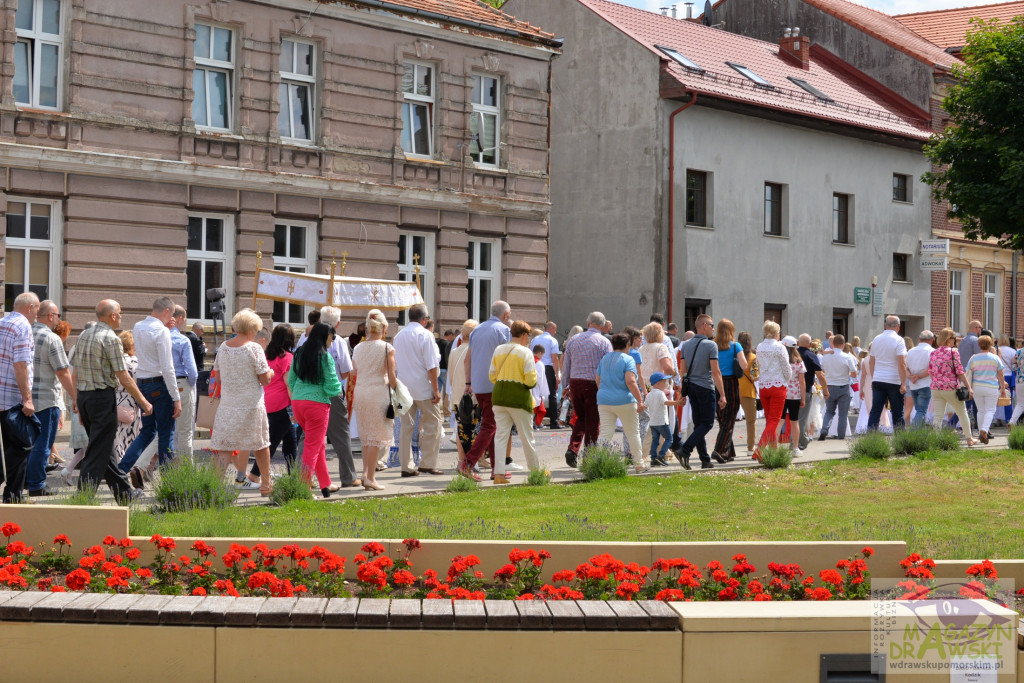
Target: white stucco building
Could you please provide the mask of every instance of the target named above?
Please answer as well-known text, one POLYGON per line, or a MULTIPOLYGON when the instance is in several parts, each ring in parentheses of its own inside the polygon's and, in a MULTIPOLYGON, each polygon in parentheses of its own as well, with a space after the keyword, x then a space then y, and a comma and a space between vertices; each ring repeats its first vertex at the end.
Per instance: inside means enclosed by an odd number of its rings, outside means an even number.
POLYGON ((589 310, 603 310, 617 325, 644 323, 655 310, 688 327, 699 312, 732 319, 739 328, 758 332, 765 318, 779 319, 786 333, 821 336, 827 328, 868 339, 882 329, 882 319, 871 303, 855 303, 855 288, 871 288, 882 297, 882 314, 900 314, 910 335, 929 324, 931 274, 919 271, 919 241, 931 237, 931 206, 927 187, 918 178, 930 167, 920 148, 929 136, 928 125, 887 88, 792 31, 771 43, 601 0, 509 0, 504 10, 565 37, 564 53, 554 64, 552 106, 551 312, 563 327, 582 321, 589 310))

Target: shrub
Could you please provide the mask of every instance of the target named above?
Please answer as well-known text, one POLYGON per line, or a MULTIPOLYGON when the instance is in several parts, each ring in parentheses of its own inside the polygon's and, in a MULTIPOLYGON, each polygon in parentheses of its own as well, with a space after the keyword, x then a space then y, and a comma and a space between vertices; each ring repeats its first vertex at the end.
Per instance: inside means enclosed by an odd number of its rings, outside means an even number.
POLYGON ((589 447, 583 451, 579 464, 579 468, 585 481, 593 481, 603 479, 622 478, 628 476, 628 468, 622 452, 606 444, 602 444, 589 447))
POLYGON ((770 445, 763 448, 760 453, 762 465, 768 469, 774 469, 785 468, 789 466, 793 459, 793 453, 791 449, 787 447, 779 445, 770 445))
POLYGON ((281 506, 291 501, 302 500, 312 500, 313 497, 309 483, 303 478, 300 466, 296 468, 276 480, 269 499, 276 505, 281 506))
MULTIPOLYGON (((938 451, 957 451, 960 447, 960 439, 958 434, 952 429, 945 428, 941 429, 933 429, 929 436, 930 449, 938 451)), ((1021 436, 1023 442, 1024 440, 1024 433, 1021 436)))
POLYGON ((446 487, 446 491, 450 493, 462 493, 474 491, 478 488, 477 482, 469 478, 459 475, 457 475, 451 479, 446 487))
POLYGON ((57 498, 55 502, 58 504, 74 506, 98 506, 102 504, 98 497, 98 486, 95 482, 86 481, 81 483, 81 488, 73 490, 64 496, 57 498))
POLYGON ((873 431, 865 434, 854 439, 849 449, 852 458, 857 458, 885 459, 892 455, 892 447, 887 436, 877 431, 873 431))
POLYGON ((891 439, 891 446, 894 453, 900 455, 911 455, 928 451, 933 447, 934 439, 932 435, 933 430, 925 425, 895 431, 891 439))
POLYGON ((530 486, 543 486, 549 484, 551 479, 550 471, 545 469, 534 469, 536 470, 531 470, 526 479, 526 484, 530 486))
POLYGON ((220 509, 230 506, 238 495, 235 489, 226 481, 222 472, 212 463, 197 464, 186 458, 178 458, 161 470, 159 481, 153 491, 158 508, 170 512, 178 512, 196 509, 220 509))
POLYGON ((1020 425, 1013 425, 1010 429, 1007 442, 1010 449, 1017 450, 1024 450, 1024 426, 1020 425))

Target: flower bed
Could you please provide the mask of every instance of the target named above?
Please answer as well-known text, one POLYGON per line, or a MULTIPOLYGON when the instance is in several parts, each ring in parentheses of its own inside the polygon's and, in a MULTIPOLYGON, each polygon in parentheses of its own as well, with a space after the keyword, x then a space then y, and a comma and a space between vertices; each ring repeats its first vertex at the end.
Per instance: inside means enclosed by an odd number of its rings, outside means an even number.
MULTIPOLYGON (((481 562, 475 555, 454 556, 444 576, 431 568, 414 574, 412 555, 423 546, 418 539, 406 539, 396 557, 388 556, 382 543, 367 542, 353 559, 358 567, 355 582, 344 579, 346 559, 319 546, 304 548, 294 543, 274 550, 259 542, 251 547, 235 543, 218 556, 217 548, 199 539, 192 543, 189 554, 179 554, 175 539, 154 535, 149 541, 157 552, 150 566, 138 566, 142 552, 131 539, 107 536, 102 543, 86 548, 79 559, 72 555, 70 538, 62 534, 55 537, 50 549, 36 548, 13 538, 21 532, 19 525, 9 521, 0 526, 6 545, 0 545, 0 586, 15 590, 64 591, 282 597, 300 596, 474 600, 493 599, 530 600, 632 600, 691 601, 866 600, 871 593, 867 561, 874 553, 870 547, 811 577, 797 564, 768 563, 767 574, 759 576, 744 554, 734 555, 731 571, 715 560, 701 568, 683 558, 657 559, 650 566, 623 562, 608 554, 593 555, 587 563, 555 572, 550 583, 541 582, 543 565, 551 556, 546 550, 512 549, 508 562, 488 579, 478 568, 481 562)), ((896 599, 918 599, 929 596, 934 588, 933 561, 914 553, 902 561, 906 576, 891 596, 896 599)), ((960 589, 960 597, 1002 600, 996 590, 997 569, 987 560, 966 570, 971 581, 960 589)))

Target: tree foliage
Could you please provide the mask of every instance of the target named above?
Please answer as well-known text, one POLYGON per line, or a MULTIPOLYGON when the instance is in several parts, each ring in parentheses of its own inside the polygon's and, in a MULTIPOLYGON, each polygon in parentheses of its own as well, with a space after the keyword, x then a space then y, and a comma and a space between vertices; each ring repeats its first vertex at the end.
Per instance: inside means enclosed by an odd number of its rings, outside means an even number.
POLYGON ((506 0, 482 0, 486 3, 498 9, 499 9, 505 4, 506 0))
POLYGON ((924 152, 938 169, 924 175, 923 180, 931 185, 935 199, 950 202, 949 216, 961 222, 965 235, 971 239, 997 238, 1002 245, 1019 250, 1024 249, 1024 16, 1007 23, 977 23, 977 28, 968 34, 964 55, 965 65, 953 68, 957 83, 950 87, 943 104, 950 117, 950 125, 944 133, 935 135, 924 152))

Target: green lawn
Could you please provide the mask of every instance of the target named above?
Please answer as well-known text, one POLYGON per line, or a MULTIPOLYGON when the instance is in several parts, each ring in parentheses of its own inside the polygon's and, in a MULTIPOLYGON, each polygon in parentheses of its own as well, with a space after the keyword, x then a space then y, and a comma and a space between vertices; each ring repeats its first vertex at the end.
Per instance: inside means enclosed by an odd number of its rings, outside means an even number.
POLYGON ((442 538, 643 541, 844 540, 904 540, 911 550, 937 558, 1020 557, 1024 548, 1024 530, 1018 518, 1024 469, 1024 459, 1019 452, 978 450, 875 461, 832 461, 785 470, 758 470, 707 475, 688 474, 539 487, 482 488, 476 492, 400 498, 380 501, 346 500, 175 514, 133 513, 129 522, 132 535, 272 537, 442 538))

